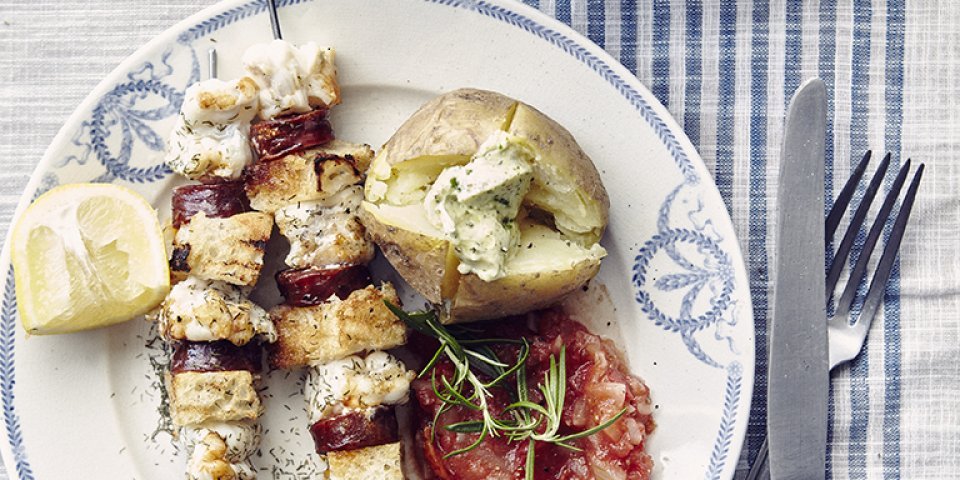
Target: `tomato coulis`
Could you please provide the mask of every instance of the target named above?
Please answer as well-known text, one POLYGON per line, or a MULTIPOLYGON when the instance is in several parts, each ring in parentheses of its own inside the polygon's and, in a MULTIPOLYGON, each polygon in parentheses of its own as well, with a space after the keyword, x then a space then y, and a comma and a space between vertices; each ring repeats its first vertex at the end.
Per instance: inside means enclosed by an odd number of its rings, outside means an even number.
MULTIPOLYGON (((562 415, 561 435, 580 432, 603 423, 626 407, 626 413, 610 426, 590 436, 570 441, 580 452, 549 443, 535 442, 535 461, 534 476, 535 480, 570 479, 629 480, 650 478, 653 462, 645 450, 646 438, 654 428, 649 390, 639 378, 630 374, 622 354, 611 341, 592 334, 581 324, 569 318, 560 310, 552 309, 535 313, 534 330, 523 327, 525 319, 513 319, 476 325, 491 336, 529 339, 532 348, 526 366, 529 399, 542 404, 543 396, 537 388, 550 364, 550 356, 559 357, 561 347, 565 347, 567 384, 562 415)), ((437 478, 445 479, 476 480, 523 480, 529 442, 512 442, 502 436, 487 438, 472 450, 446 458, 448 454, 476 442, 478 434, 453 432, 442 427, 455 423, 481 419, 481 413, 461 406, 453 407, 439 416, 434 426, 434 416, 442 404, 433 392, 429 373, 413 382, 419 421, 417 443, 422 446, 424 459, 437 478)), ((512 401, 506 388, 493 388, 488 402, 492 413, 499 418, 506 418, 503 410, 512 401)), ((519 347, 499 343, 494 349, 501 359, 515 360, 519 347)), ((444 359, 435 366, 437 377, 453 373, 452 365, 444 359)))

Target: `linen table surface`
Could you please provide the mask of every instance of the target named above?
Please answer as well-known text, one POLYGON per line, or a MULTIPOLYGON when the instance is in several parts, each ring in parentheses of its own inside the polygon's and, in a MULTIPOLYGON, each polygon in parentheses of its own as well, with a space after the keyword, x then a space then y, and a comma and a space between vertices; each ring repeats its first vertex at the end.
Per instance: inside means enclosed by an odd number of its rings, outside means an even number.
MULTIPOLYGON (((827 197, 832 200, 865 150, 892 152, 894 168, 908 158, 927 164, 924 180, 884 304, 870 332, 867 349, 856 361, 835 371, 832 379, 827 479, 960 479, 960 1, 944 0, 524 0, 529 5, 569 25, 594 41, 634 73, 676 117, 712 172, 735 224, 750 275, 756 325, 757 375, 750 422, 737 477, 742 478, 760 446, 765 427, 766 335, 773 291, 773 245, 778 215, 776 185, 784 113, 792 93, 806 77, 820 76, 829 88, 829 129, 825 156, 827 197)), ((36 0, 0 3, 0 231, 5 235, 26 181, 62 124, 92 88, 126 57, 157 34, 215 1, 211 0, 147 0, 132 2, 97 0, 36 0)))

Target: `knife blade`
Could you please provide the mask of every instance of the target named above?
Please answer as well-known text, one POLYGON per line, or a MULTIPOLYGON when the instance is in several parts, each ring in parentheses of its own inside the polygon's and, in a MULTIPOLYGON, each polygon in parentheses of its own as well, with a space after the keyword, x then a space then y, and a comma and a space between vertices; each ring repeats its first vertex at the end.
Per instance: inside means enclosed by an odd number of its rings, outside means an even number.
POLYGON ((827 105, 825 84, 819 79, 811 79, 803 84, 792 98, 786 119, 779 179, 777 207, 779 217, 778 234, 775 245, 776 265, 773 319, 771 323, 767 402, 767 409, 770 471, 772 480, 823 480, 825 471, 829 377, 824 265, 824 150, 827 105))

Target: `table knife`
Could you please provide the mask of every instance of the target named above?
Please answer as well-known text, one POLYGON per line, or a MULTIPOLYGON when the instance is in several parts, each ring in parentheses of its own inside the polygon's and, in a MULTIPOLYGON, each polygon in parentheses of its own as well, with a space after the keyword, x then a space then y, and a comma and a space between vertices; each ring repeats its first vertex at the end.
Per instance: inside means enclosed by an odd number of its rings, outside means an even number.
POLYGON ((770 480, 823 480, 825 472, 829 378, 827 329, 824 292, 824 150, 827 106, 825 85, 820 79, 813 79, 804 83, 793 96, 786 119, 776 207, 779 220, 775 250, 776 265, 773 316, 770 329, 767 404, 770 480))

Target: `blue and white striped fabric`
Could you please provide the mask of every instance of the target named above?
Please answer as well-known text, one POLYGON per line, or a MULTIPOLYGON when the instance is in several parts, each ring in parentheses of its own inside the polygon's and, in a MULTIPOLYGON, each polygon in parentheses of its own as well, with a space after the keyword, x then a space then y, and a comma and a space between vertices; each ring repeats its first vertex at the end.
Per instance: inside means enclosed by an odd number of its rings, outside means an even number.
POLYGON ((826 158, 828 198, 836 193, 866 149, 893 152, 894 166, 911 157, 929 166, 898 266, 889 285, 883 309, 871 332, 866 353, 835 373, 832 384, 827 478, 957 478, 960 474, 960 378, 957 365, 960 358, 960 272, 958 258, 960 135, 960 2, 906 2, 902 0, 780 0, 776 1, 748 0, 527 0, 530 5, 573 26, 633 70, 682 125, 708 165, 733 217, 750 272, 757 331, 757 382, 749 431, 741 461, 741 470, 756 456, 765 426, 766 327, 770 313, 772 244, 777 218, 775 188, 784 114, 792 92, 809 76, 823 77, 831 93, 826 158))
MULTIPOLYGON (((830 130, 826 155, 828 195, 833 196, 865 149, 892 152, 895 165, 910 157, 929 167, 881 315, 873 325, 866 354, 834 375, 830 413, 829 479, 943 479, 960 477, 960 30, 960 1, 943 0, 524 0, 527 4, 574 27, 620 60, 669 108, 704 157, 729 208, 748 261, 757 324, 758 372, 752 417, 740 467, 755 457, 765 425, 766 323, 770 314, 772 240, 778 216, 775 194, 783 116, 792 91, 808 76, 821 76, 830 88, 830 130)), ((0 231, 5 231, 30 171, 70 112, 106 73, 151 37, 215 0, 145 0, 120 8, 111 0, 39 0, 0 3, 0 159, 0 231)))

